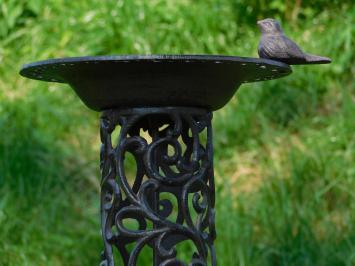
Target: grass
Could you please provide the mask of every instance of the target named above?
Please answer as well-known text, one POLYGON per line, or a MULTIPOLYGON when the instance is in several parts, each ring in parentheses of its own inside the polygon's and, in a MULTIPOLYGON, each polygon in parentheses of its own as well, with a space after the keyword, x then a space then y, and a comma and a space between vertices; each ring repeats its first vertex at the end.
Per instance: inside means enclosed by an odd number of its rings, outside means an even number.
MULTIPOLYGON (((87 110, 68 86, 26 80, 17 75, 21 64, 51 57, 109 54, 198 53, 255 56, 259 34, 255 26, 255 20, 267 16, 276 17, 283 21, 286 33, 301 43, 305 50, 333 57, 333 64, 314 67, 297 66, 289 77, 274 81, 243 85, 228 105, 214 114, 215 159, 217 198, 217 234, 216 249, 220 265, 290 265, 349 266, 355 264, 355 182, 354 65, 353 40, 355 11, 350 1, 326 3, 320 0, 309 3, 303 1, 301 6, 279 1, 240 1, 224 0, 190 1, 96 1, 34 0, 25 1, 5 0, 0 5, 0 265, 97 265, 102 247, 98 213, 99 183, 98 160, 99 147, 98 128, 98 114, 87 110)), ((144 257, 141 265, 149 265, 144 257)))

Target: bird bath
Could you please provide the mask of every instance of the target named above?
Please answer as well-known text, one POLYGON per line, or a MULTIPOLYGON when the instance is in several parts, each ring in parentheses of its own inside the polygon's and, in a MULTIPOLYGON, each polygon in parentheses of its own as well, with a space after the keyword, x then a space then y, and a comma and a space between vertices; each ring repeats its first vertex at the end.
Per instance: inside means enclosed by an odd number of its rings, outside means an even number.
POLYGON ((188 55, 167 55, 135 56, 108 56, 67 58, 47 60, 24 65, 20 72, 23 76, 33 79, 52 82, 68 83, 87 106, 95 111, 102 111, 100 130, 102 144, 100 156, 101 160, 101 228, 104 245, 102 256, 102 265, 114 265, 114 248, 118 249, 123 265, 137 265, 142 250, 147 248, 153 252, 153 265, 216 265, 216 257, 213 244, 216 237, 215 226, 215 193, 213 171, 212 112, 224 106, 231 98, 242 83, 275 79, 291 74, 291 68, 285 64, 274 60, 228 56, 188 55), (125 160, 128 153, 133 155, 136 165, 135 180, 128 180, 126 173, 125 160), (194 246, 188 260, 183 261, 179 255, 179 244, 188 241, 194 246), (115 129, 119 129, 118 141, 112 139, 112 134, 115 129), (137 225, 133 228, 128 221, 134 221, 137 225))

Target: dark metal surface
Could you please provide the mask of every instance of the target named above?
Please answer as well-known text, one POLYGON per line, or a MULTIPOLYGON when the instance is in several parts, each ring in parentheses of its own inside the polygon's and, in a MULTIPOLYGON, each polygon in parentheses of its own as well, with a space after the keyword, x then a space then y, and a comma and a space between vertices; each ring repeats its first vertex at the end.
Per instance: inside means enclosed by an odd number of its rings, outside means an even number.
POLYGON ((114 266, 114 249, 118 250, 122 264, 127 266, 142 265, 139 261, 140 255, 147 250, 153 253, 153 266, 162 266, 217 266, 213 243, 216 237, 214 212, 215 196, 213 164, 212 130, 211 125, 212 111, 220 108, 227 103, 242 83, 275 79, 291 74, 291 68, 286 64, 272 60, 226 56, 180 55, 155 56, 111 56, 68 58, 48 60, 25 65, 20 72, 25 77, 46 81, 68 83, 88 107, 103 112, 100 125, 102 146, 101 151, 101 225, 104 248, 101 265, 114 266), (133 177, 128 178, 127 159, 129 153, 134 159, 136 170, 133 177), (113 138, 115 129, 120 131, 117 140, 113 138), (185 251, 191 251, 188 257, 185 251))
POLYGON ((102 143, 101 156, 102 181, 101 186, 101 219, 104 244, 104 251, 102 255, 102 265, 114 266, 113 248, 117 248, 122 258, 123 265, 139 265, 139 257, 143 249, 147 248, 154 253, 154 260, 152 265, 167 266, 184 265, 199 266, 216 265, 216 261, 213 243, 216 236, 215 230, 214 217, 215 196, 213 170, 213 154, 211 124, 212 114, 204 109, 179 107, 165 107, 161 108, 138 108, 119 110, 120 109, 104 111, 101 120, 101 139, 102 143), (129 152, 133 156, 136 166, 135 178, 131 181, 127 176, 125 164, 129 152), (184 254, 190 249, 191 253, 185 262, 179 257, 180 249, 185 242, 184 254), (112 138, 116 126, 120 126, 118 140, 112 138), (129 226, 133 219, 136 223, 135 228, 129 226))
POLYGON ((331 59, 326 57, 315 55, 308 54, 302 51, 300 47, 293 41, 286 36, 283 31, 280 24, 277 20, 268 18, 270 19, 266 19, 258 21, 258 25, 260 29, 262 34, 260 42, 259 41, 258 52, 260 57, 263 58, 275 60, 291 65, 319 64, 326 64, 331 63, 331 59))
POLYGON ((47 60, 24 65, 20 72, 23 76, 34 79, 46 81, 67 83, 73 88, 84 103, 90 108, 96 110, 103 110, 112 108, 158 106, 184 106, 201 107, 213 110, 223 107, 231 98, 242 83, 268 80, 282 77, 291 73, 291 68, 283 63, 266 59, 248 58, 229 56, 185 55, 167 55, 135 56, 110 56, 88 57, 68 58, 47 60))

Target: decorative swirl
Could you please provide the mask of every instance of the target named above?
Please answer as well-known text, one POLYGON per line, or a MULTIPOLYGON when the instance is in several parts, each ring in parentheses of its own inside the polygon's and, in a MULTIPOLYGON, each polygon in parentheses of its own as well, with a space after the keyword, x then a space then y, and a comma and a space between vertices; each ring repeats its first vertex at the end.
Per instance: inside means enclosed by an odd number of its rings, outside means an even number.
POLYGON ((149 247, 153 250, 154 258, 154 265, 167 266, 185 265, 194 266, 207 266, 209 260, 212 266, 216 265, 213 243, 215 236, 214 213, 214 193, 211 122, 211 114, 202 109, 192 108, 140 108, 125 110, 109 110, 104 112, 101 119, 100 127, 102 145, 101 150, 101 171, 102 175, 101 190, 101 214, 102 234, 104 241, 104 247, 102 265, 114 266, 112 246, 116 246, 121 255, 125 265, 137 265, 143 247, 149 247), (189 263, 177 259, 179 249, 178 244, 190 240, 198 251, 193 254, 189 263), (127 179, 124 162, 126 153, 132 154, 136 162, 137 170, 134 182, 132 187, 127 179), (113 148, 111 136, 118 124, 121 126, 117 146, 113 148), (207 140, 205 144, 200 142, 200 134, 207 130, 207 140), (131 220, 137 221, 138 227, 133 229, 128 225, 131 220), (160 199, 162 193, 167 193, 168 198, 160 199), (177 204, 174 203, 173 198, 177 199, 177 204), (127 245, 134 243, 133 248, 127 245))

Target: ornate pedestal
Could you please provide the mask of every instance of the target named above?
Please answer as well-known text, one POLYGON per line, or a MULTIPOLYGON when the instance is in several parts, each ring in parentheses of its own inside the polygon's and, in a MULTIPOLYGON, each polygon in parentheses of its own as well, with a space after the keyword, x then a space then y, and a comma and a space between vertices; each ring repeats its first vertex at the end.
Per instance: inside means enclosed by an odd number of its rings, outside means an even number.
POLYGON ((118 250, 124 265, 138 265, 141 251, 149 248, 153 254, 153 266, 161 266, 192 265, 190 266, 217 265, 213 244, 216 237, 214 220, 215 192, 214 188, 212 132, 211 124, 212 112, 224 106, 242 83, 278 78, 292 73, 290 67, 282 63, 271 60, 225 56, 186 56, 167 55, 163 56, 115 56, 68 58, 43 61, 25 65, 20 72, 23 76, 40 80, 66 83, 70 84, 85 104, 94 110, 103 111, 100 124, 102 145, 101 154, 101 219, 104 248, 101 265, 114 265, 114 251, 118 250), (127 167, 127 159, 130 155, 133 159, 135 166, 127 167), (120 130, 117 139, 113 138, 115 129, 120 130), (128 173, 134 169, 134 177, 128 179, 128 173))
POLYGON ((103 254, 104 265, 113 265, 112 249, 114 245, 119 250, 125 265, 135 265, 143 247, 148 246, 154 250, 154 265, 184 265, 177 257, 176 245, 190 239, 195 249, 190 260, 191 265, 206 265, 209 259, 216 266, 213 244, 215 238, 214 211, 213 151, 212 142, 211 122, 212 114, 204 109, 178 107, 174 108, 163 107, 161 108, 138 108, 119 110, 110 110, 103 112, 101 120, 101 138, 102 142, 101 159, 102 180, 101 201, 101 213, 103 238, 105 243, 105 250, 103 254), (132 184, 127 180, 124 162, 126 153, 131 153, 134 157, 136 164, 135 180, 132 184), (111 132, 119 125, 120 129, 117 145, 113 145, 111 132), (124 223, 125 219, 132 219, 136 221, 137 227, 133 229, 127 228, 124 223), (130 251, 127 247, 129 243, 135 243, 130 251), (114 227, 117 233, 112 232, 114 227))

